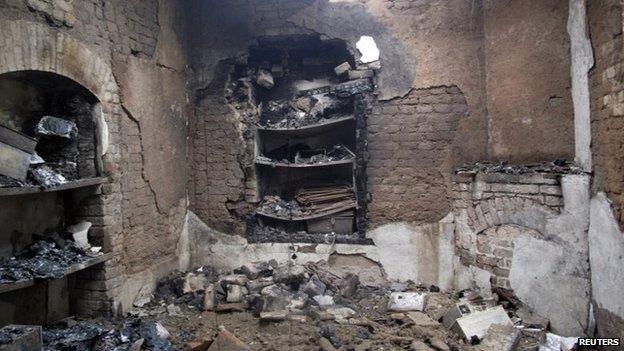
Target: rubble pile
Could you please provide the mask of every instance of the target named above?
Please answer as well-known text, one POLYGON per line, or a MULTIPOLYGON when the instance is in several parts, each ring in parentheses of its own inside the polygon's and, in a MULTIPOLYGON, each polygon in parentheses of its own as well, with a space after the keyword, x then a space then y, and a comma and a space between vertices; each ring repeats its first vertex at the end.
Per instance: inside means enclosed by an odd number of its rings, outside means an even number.
POLYGON ((142 350, 165 351, 171 351, 175 350, 169 340, 170 334, 160 323, 138 318, 130 318, 122 323, 119 328, 108 328, 99 323, 79 322, 72 321, 67 325, 44 330, 42 335, 46 350, 55 351, 67 350, 84 351, 137 351, 142 350))
MULTIPOLYGON (((146 304, 144 294, 139 294, 133 315, 189 317, 185 306, 195 313, 213 313, 216 320, 229 321, 236 327, 236 317, 246 321, 248 313, 256 318, 258 327, 264 328, 268 325, 295 324, 299 330, 312 333, 301 346, 302 350, 374 350, 378 349, 399 350, 487 350, 495 351, 536 350, 542 345, 557 339, 548 332, 549 321, 532 313, 507 290, 497 291, 493 294, 467 290, 456 293, 442 293, 436 286, 425 287, 410 283, 392 283, 382 282, 376 287, 361 285, 358 275, 331 268, 326 262, 310 263, 303 265, 279 264, 275 261, 244 265, 235 271, 218 273, 205 267, 165 281, 146 304)), ((201 350, 212 350, 211 345, 234 345, 242 350, 253 349, 272 349, 266 339, 252 348, 240 340, 254 340, 257 335, 251 330, 237 328, 236 336, 221 327, 217 335, 205 335, 193 344, 202 344, 201 350)), ((291 336, 275 336, 273 341, 287 346, 291 336)))
POLYGON ((552 162, 544 164, 509 165, 505 162, 494 163, 492 162, 478 162, 473 164, 465 165, 456 168, 456 173, 493 173, 516 174, 548 173, 559 174, 577 174, 582 173, 582 170, 571 162, 564 159, 559 159, 552 162))
POLYGON ((297 128, 348 117, 340 112, 348 107, 348 100, 336 98, 325 94, 317 94, 319 95, 303 96, 297 97, 291 100, 287 99, 269 101, 262 104, 260 108, 262 121, 261 126, 269 128, 297 128))
POLYGON ((17 175, 0 174, 0 187, 39 186, 46 188, 56 187, 69 181, 79 178, 77 160, 79 151, 77 142, 78 128, 75 122, 66 119, 50 116, 43 116, 35 127, 36 140, 15 131, 5 131, 0 141, 0 148, 10 148, 10 143, 33 143, 33 148, 24 154, 29 157, 26 161, 27 173, 23 173, 24 177, 19 179, 13 178, 17 175), (34 146, 38 148, 34 152, 34 146))
POLYGON ((265 196, 263 200, 258 207, 258 211, 265 213, 272 214, 276 216, 283 217, 299 216, 303 214, 303 211, 296 200, 285 201, 278 196, 269 195, 265 196))
MULTIPOLYGON (((348 270, 334 267, 323 261, 303 265, 279 264, 272 260, 244 265, 232 271, 218 271, 209 267, 201 267, 192 272, 175 274, 160 282, 153 294, 149 288, 141 289, 126 317, 106 322, 66 319, 51 327, 44 328, 43 337, 46 350, 94 350, 98 351, 181 350, 213 351, 218 350, 275 350, 297 345, 297 350, 463 350, 488 351, 569 350, 575 342, 575 338, 562 338, 548 332, 549 321, 532 313, 508 290, 497 290, 493 293, 468 290, 446 293, 435 286, 427 287, 411 283, 363 280, 348 270)), ((7 328, 0 330, 0 343, 10 343, 14 337, 7 328)))
POLYGON ((32 279, 54 279, 63 277, 68 267, 88 260, 98 255, 97 249, 88 251, 84 249, 77 247, 73 241, 64 240, 59 237, 56 242, 43 240, 36 242, 25 249, 13 258, 0 260, 0 283, 9 283, 32 279), (58 241, 62 246, 57 243, 58 241))
POLYGON ((7 327, 0 329, 0 350, 2 345, 6 345, 11 343, 13 342, 20 337, 25 334, 25 330, 22 328, 15 326, 7 326, 7 327))

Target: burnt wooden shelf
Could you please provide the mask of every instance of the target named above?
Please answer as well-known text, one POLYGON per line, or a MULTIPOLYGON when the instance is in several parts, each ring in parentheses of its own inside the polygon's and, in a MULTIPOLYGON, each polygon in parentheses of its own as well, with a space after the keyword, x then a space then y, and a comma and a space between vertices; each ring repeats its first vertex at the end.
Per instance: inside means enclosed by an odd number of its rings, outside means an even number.
POLYGON ((355 159, 350 159, 320 163, 304 164, 288 163, 269 161, 263 160, 256 158, 255 163, 260 165, 264 165, 273 167, 296 168, 303 168, 324 167, 348 164, 355 164, 355 159))
POLYGON ((10 196, 51 192, 61 191, 78 188, 86 187, 103 184, 107 182, 109 178, 103 177, 94 178, 82 179, 68 182, 56 187, 48 188, 44 188, 37 186, 8 187, 4 188, 0 188, 0 196, 10 196))
POLYGON ((286 217, 280 216, 273 214, 264 212, 258 209, 256 210, 256 214, 267 217, 280 220, 289 221, 301 221, 313 219, 320 218, 337 213, 347 210, 357 208, 357 204, 355 201, 351 203, 331 210, 317 213, 311 215, 301 216, 290 216, 286 217))
MULTIPOLYGON (((108 260, 112 257, 113 253, 104 253, 104 254, 93 257, 83 262, 75 264, 67 268, 65 272, 65 276, 72 274, 90 267, 104 262, 108 260)), ((8 283, 0 283, 0 293, 4 293, 29 287, 34 286, 37 282, 46 281, 39 279, 30 279, 8 283)))
POLYGON ((277 133, 284 135, 295 137, 306 137, 318 134, 324 133, 350 121, 354 121, 355 117, 352 115, 337 118, 327 119, 319 123, 303 126, 296 128, 273 128, 260 126, 256 128, 259 131, 264 131, 277 133))

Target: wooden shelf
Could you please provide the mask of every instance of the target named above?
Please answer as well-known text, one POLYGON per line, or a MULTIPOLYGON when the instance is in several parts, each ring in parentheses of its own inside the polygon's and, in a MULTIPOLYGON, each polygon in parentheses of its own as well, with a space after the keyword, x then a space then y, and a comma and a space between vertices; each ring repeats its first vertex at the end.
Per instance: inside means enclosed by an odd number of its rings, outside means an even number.
POLYGON ((307 137, 315 135, 324 133, 350 121, 354 121, 355 117, 351 115, 342 117, 327 119, 321 122, 316 124, 308 125, 297 128, 281 128, 257 127, 258 131, 272 132, 293 137, 307 137))
POLYGON ((286 217, 278 216, 274 214, 267 213, 260 210, 256 210, 256 214, 259 215, 270 218, 287 221, 303 221, 317 218, 321 218, 329 215, 345 211, 351 209, 357 208, 357 204, 354 200, 354 202, 331 210, 330 211, 320 212, 312 215, 302 216, 294 216, 286 217))
POLYGON ((52 192, 61 191, 78 188, 86 187, 103 184, 107 182, 109 178, 103 177, 97 177, 99 178, 79 179, 81 180, 70 181, 59 186, 51 188, 44 188, 37 186, 10 187, 4 188, 0 188, 0 196, 10 196, 32 194, 48 192, 52 192))
POLYGON ((295 168, 305 168, 322 167, 326 167, 339 165, 350 164, 354 164, 356 159, 348 159, 344 160, 321 163, 304 164, 288 163, 276 162, 263 160, 256 158, 255 163, 259 165, 262 165, 274 167, 295 168))
MULTIPOLYGON (((71 266, 67 268, 65 272, 65 276, 72 274, 90 267, 104 262, 108 260, 112 257, 113 253, 107 253, 90 258, 85 261, 71 266)), ((44 281, 46 280, 34 279, 28 279, 30 280, 25 280, 8 283, 0 283, 0 293, 4 293, 29 287, 34 286, 38 282, 44 281)))

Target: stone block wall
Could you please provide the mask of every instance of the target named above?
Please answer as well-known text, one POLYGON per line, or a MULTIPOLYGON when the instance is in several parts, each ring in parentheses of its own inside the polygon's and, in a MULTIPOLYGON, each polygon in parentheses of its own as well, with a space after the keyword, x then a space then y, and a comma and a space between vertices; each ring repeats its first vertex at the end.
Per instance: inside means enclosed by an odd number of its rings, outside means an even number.
POLYGON ((415 89, 403 98, 384 102, 378 102, 367 121, 368 127, 368 189, 371 194, 371 201, 369 205, 369 216, 373 226, 384 224, 395 221, 405 221, 423 223, 437 222, 450 212, 450 201, 447 193, 448 187, 444 177, 451 171, 445 164, 461 118, 466 117, 468 108, 462 92, 455 86, 424 89, 415 89))
POLYGON ((621 2, 613 0, 603 2, 588 1, 588 16, 595 58, 595 67, 590 73, 590 79, 592 127, 592 146, 595 177, 593 187, 595 191, 605 191, 612 204, 615 216, 624 231, 624 87, 622 83, 624 79, 624 60, 622 28, 622 7, 621 2))
POLYGON ((522 235, 537 238, 543 238, 543 224, 537 223, 540 219, 544 221, 548 218, 553 218, 561 212, 564 204, 559 176, 552 174, 519 174, 513 175, 493 173, 461 173, 455 176, 453 188, 453 204, 455 215, 468 226, 456 238, 456 251, 461 263, 466 266, 475 266, 491 273, 491 283, 493 287, 511 288, 509 279, 514 247, 514 239, 522 235))

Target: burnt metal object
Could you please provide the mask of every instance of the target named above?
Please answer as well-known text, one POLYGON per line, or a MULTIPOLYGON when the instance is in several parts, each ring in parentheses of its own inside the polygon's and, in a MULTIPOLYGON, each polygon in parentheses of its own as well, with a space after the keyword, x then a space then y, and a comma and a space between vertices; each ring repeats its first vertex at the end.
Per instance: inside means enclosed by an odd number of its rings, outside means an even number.
POLYGON ((78 133, 78 129, 75 122, 66 120, 61 118, 50 116, 44 116, 38 123, 35 130, 35 134, 38 136, 45 136, 58 137, 71 140, 75 139, 78 133))

